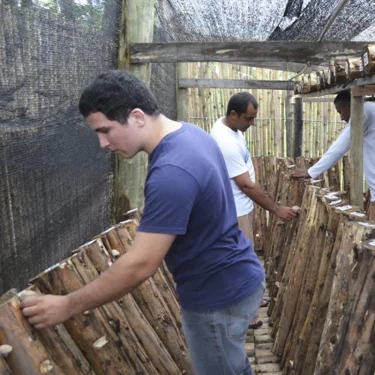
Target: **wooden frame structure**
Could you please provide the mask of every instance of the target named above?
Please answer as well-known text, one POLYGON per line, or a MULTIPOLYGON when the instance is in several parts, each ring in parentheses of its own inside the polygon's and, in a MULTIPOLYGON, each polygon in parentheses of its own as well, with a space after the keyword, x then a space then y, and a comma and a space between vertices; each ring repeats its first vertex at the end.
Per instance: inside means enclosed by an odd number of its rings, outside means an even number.
MULTIPOLYGON (((373 54, 374 48, 370 42, 332 42, 322 41, 324 35, 348 0, 342 0, 329 19, 317 41, 286 43, 282 41, 240 42, 152 43, 152 23, 144 25, 145 15, 151 16, 153 22, 153 0, 141 0, 137 8, 132 8, 123 0, 123 16, 120 51, 120 67, 126 67, 148 83, 150 76, 140 69, 149 69, 149 63, 177 63, 177 102, 178 118, 187 120, 188 116, 187 99, 187 87, 210 88, 229 88, 291 90, 292 81, 209 80, 187 79, 183 62, 222 62, 295 72, 299 72, 292 80, 304 73, 320 70, 330 66, 331 61, 347 60, 362 55, 365 49, 368 59, 375 58, 373 54), (128 33, 128 29, 142 31, 140 38, 133 32, 128 33)), ((303 93, 292 98, 288 94, 286 103, 287 113, 291 113, 291 102, 294 106, 294 145, 288 141, 288 156, 301 156, 301 149, 303 125, 302 112, 303 99, 313 97, 335 94, 347 88, 352 88, 352 96, 351 141, 352 145, 351 158, 352 165, 356 165, 352 172, 351 205, 362 205, 363 137, 363 96, 375 92, 375 76, 357 78, 346 84, 334 81, 330 88, 312 93, 303 93)), ((141 167, 142 173, 130 173, 137 180, 134 185, 140 188, 146 176, 146 169, 141 167)), ((142 198, 134 195, 128 199, 131 207, 143 205, 142 198)), ((373 74, 375 62, 367 67, 368 72, 373 74)), ((120 166, 118 175, 129 175, 130 171, 122 172, 120 166)), ((140 162, 134 164, 132 170, 140 166, 140 162)), ((291 134, 289 119, 287 133, 291 134)), ((119 196, 115 200, 120 201, 119 196)))

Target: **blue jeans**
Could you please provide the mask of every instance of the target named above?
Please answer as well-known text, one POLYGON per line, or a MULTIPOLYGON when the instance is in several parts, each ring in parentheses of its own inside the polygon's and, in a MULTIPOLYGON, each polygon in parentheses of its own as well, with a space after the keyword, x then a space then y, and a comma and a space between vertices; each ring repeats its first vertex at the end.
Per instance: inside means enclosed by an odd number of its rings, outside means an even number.
POLYGON ((263 281, 255 292, 238 303, 230 307, 218 310, 202 312, 193 312, 182 309, 182 327, 187 343, 192 362, 195 375, 252 375, 251 367, 245 350, 245 346, 249 323, 255 318, 264 294, 266 285, 263 281))

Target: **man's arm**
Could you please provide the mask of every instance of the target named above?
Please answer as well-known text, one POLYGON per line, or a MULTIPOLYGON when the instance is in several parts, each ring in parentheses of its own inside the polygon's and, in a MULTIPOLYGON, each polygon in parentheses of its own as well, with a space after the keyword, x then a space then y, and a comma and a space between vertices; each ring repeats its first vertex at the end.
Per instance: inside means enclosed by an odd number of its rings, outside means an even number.
POLYGON ((158 267, 167 253, 176 236, 169 234, 165 234, 137 232, 133 245, 130 251, 122 256, 105 272, 93 281, 80 289, 65 296, 57 296, 49 295, 30 298, 23 302, 21 306, 24 315, 28 317, 28 321, 38 329, 46 328, 63 322, 73 316, 83 312, 97 307, 120 298, 134 289, 144 281, 155 273, 158 267))
MULTIPOLYGON (((318 162, 310 168, 309 168, 307 172, 310 177, 314 179, 335 165, 344 154, 349 150, 350 146, 350 125, 347 125, 344 129, 340 134, 335 142, 333 142, 331 146, 318 162)), ((294 174, 292 175, 297 178, 294 174)))
POLYGON ((281 206, 274 202, 269 198, 267 196, 261 186, 252 182, 249 174, 250 173, 246 172, 238 176, 234 177, 234 180, 242 192, 245 194, 257 204, 263 208, 269 211, 279 217, 285 220, 291 220, 296 217, 297 211, 293 210, 292 208, 281 206))

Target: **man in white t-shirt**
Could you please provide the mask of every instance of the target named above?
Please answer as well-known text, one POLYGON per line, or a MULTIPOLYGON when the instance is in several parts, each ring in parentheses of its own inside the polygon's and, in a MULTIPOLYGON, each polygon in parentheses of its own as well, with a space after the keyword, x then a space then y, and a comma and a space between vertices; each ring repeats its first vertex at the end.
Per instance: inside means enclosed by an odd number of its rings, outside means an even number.
MULTIPOLYGON (((317 163, 306 171, 296 171, 292 174, 294 178, 316 178, 327 170, 335 165, 338 161, 350 148, 350 125, 351 97, 350 90, 344 90, 337 95, 334 102, 337 112, 341 115, 341 120, 347 122, 348 124, 339 135, 337 139, 317 163)), ((364 162, 363 161, 365 177, 371 193, 371 202, 369 216, 370 221, 375 221, 375 103, 369 102, 364 103, 364 148, 363 152, 364 162)))
MULTIPOLYGON (((242 92, 236 94, 231 97, 228 104, 226 116, 217 120, 211 131, 211 135, 217 142, 222 152, 229 175, 234 196, 239 228, 243 231, 247 238, 254 243, 253 236, 253 219, 254 205, 253 201, 265 209, 285 220, 292 220, 298 213, 291 208, 281 206, 269 199, 260 185, 256 184, 255 179, 255 173, 249 149, 243 134, 250 126, 254 126, 254 119, 256 118, 258 110, 258 104, 255 98, 249 92, 242 92)), ((256 319, 248 326, 251 328, 258 328, 262 325, 262 321, 256 319)), ((263 300, 261 306, 267 306, 267 301, 263 300)))
POLYGON ((247 92, 243 92, 235 94, 231 97, 228 104, 226 116, 217 120, 211 131, 211 135, 217 142, 223 154, 231 182, 236 207, 239 226, 248 238, 253 242, 253 212, 254 206, 253 201, 265 209, 285 220, 292 220, 298 213, 291 208, 281 206, 269 199, 260 185, 256 184, 255 177, 255 173, 250 153, 245 139, 243 134, 250 126, 254 126, 254 119, 256 118, 258 110, 258 104, 254 96, 247 92))

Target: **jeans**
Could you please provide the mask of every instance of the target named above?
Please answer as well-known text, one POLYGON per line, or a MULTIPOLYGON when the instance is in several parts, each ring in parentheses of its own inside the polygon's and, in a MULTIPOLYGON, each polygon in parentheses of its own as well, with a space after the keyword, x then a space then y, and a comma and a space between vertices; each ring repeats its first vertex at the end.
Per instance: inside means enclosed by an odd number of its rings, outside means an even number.
POLYGON ((195 375, 252 375, 251 367, 245 350, 245 346, 249 323, 255 318, 264 294, 266 283, 264 281, 252 294, 233 306, 218 310, 201 312, 193 312, 182 309, 182 327, 187 343, 192 362, 195 375))

